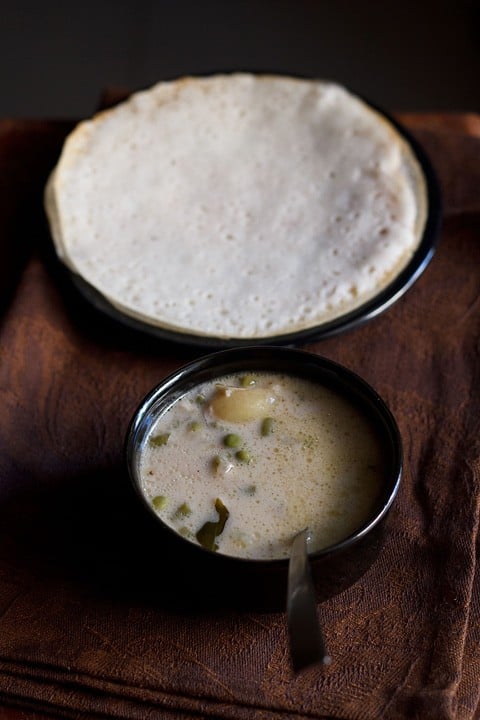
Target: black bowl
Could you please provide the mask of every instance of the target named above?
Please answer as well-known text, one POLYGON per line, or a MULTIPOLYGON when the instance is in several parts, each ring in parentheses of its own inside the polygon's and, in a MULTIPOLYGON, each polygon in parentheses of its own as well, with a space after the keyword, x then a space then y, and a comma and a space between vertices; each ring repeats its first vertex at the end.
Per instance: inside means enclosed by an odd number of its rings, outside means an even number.
POLYGON ((162 576, 164 582, 177 584, 179 597, 188 598, 192 606, 233 606, 281 611, 285 609, 288 559, 254 560, 234 557, 207 550, 179 535, 159 518, 141 490, 138 469, 140 453, 144 439, 155 418, 164 413, 180 397, 201 383, 236 372, 275 371, 298 376, 318 383, 346 397, 367 416, 378 434, 384 453, 385 469, 381 491, 370 517, 353 535, 323 550, 309 554, 318 601, 322 601, 339 593, 359 579, 372 564, 382 547, 388 514, 398 490, 402 472, 402 442, 395 419, 384 402, 373 388, 352 371, 324 357, 298 349, 271 346, 261 347, 255 346, 220 351, 200 358, 184 366, 161 382, 143 399, 130 423, 125 444, 126 463, 133 486, 140 501, 158 529, 158 544, 154 551, 161 561, 169 559, 168 566, 175 570, 170 578, 162 576))

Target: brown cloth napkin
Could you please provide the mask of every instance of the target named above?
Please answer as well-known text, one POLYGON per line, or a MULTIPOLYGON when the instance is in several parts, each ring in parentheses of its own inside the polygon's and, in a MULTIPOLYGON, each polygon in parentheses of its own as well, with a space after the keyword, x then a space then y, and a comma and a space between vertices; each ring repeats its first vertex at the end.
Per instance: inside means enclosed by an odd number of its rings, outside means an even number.
POLYGON ((333 664, 295 676, 291 673, 284 612, 256 612, 194 604, 210 591, 198 584, 196 595, 188 599, 179 578, 189 576, 193 568, 178 568, 145 520, 132 495, 123 464, 122 446, 129 419, 146 391, 190 358, 185 350, 146 342, 111 327, 72 294, 55 269, 41 205, 43 184, 71 124, 62 122, 0 121, 0 244, 1 262, 0 389, 3 413, 0 429, 0 704, 68 718, 202 718, 264 720, 328 718, 367 720, 407 718, 469 720, 479 716, 480 654, 478 555, 480 475, 480 116, 411 115, 401 117, 427 150, 439 176, 444 196, 444 221, 440 243, 430 266, 403 298, 381 316, 355 330, 307 348, 353 368, 380 392, 397 418, 404 441, 405 461, 403 483, 390 519, 390 532, 384 549, 370 570, 350 589, 318 606, 333 664))

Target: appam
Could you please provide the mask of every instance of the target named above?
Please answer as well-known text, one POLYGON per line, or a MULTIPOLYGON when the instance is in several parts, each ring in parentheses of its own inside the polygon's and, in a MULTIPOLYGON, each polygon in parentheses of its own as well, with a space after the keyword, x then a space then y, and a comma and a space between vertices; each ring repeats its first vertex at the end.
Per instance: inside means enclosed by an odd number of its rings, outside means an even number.
POLYGON ((337 83, 283 76, 234 73, 165 81, 131 96, 128 100, 77 125, 67 138, 45 190, 45 208, 57 256, 103 308, 112 308, 117 315, 162 335, 222 344, 304 338, 370 316, 397 299, 430 257, 431 241, 400 283, 396 283, 422 248, 431 212, 432 172, 425 173, 425 158, 392 120, 337 83))

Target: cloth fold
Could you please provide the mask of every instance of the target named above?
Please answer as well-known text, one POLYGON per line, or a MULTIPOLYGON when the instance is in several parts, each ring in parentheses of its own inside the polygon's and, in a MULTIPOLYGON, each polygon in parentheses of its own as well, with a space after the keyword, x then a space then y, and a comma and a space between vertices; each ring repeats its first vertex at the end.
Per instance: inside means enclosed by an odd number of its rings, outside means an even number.
POLYGON ((196 605, 182 595, 181 575, 191 568, 173 571, 175 563, 135 503, 123 463, 123 442, 130 418, 146 391, 192 357, 186 349, 153 343, 110 325, 70 289, 54 263, 42 206, 43 188, 71 122, 0 121, 0 256, 0 392, 3 408, 0 443, 0 704, 68 718, 175 718, 372 720, 376 719, 469 720, 480 717, 480 606, 478 568, 480 488, 480 195, 480 116, 407 114, 399 117, 426 149, 440 180, 445 211, 441 238, 432 262, 412 288, 388 311, 355 330, 305 347, 346 365, 364 377, 384 397, 398 421, 404 444, 405 464, 402 485, 390 518, 390 531, 381 554, 367 573, 350 589, 318 606, 333 664, 294 676, 290 668, 285 615, 196 605))

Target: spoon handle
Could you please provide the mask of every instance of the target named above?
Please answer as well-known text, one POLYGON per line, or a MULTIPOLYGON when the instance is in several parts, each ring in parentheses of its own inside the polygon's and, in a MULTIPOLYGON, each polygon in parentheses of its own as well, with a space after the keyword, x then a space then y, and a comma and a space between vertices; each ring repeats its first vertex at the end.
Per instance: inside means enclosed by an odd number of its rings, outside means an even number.
POLYGON ((287 605, 287 616, 291 658, 294 672, 298 672, 311 665, 319 663, 330 664, 330 658, 327 653, 317 613, 315 593, 307 551, 308 527, 295 536, 291 550, 288 574, 287 605))

